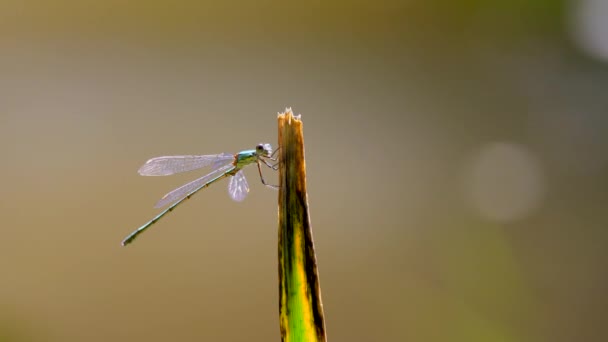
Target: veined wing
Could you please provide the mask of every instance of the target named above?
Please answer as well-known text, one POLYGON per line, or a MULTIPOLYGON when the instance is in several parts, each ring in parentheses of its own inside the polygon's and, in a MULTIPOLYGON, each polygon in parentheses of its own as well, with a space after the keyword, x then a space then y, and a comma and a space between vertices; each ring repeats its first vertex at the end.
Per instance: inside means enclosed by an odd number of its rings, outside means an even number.
POLYGON ((158 208, 162 207, 170 203, 172 203, 186 196, 191 192, 202 186, 207 183, 217 180, 223 175, 228 172, 232 170, 235 166, 231 164, 227 164, 220 168, 219 168, 204 176, 188 183, 170 192, 165 195, 156 203, 155 207, 158 208))
POLYGON ((169 156, 156 157, 149 160, 138 170, 139 174, 145 176, 164 176, 193 170, 208 166, 213 164, 214 168, 226 165, 225 164, 234 160, 234 155, 227 153, 221 153, 223 154, 209 155, 191 155, 169 156))
POLYGON ((235 201, 239 202, 244 200, 247 195, 249 191, 249 186, 244 174, 242 170, 239 170, 230 180, 228 190, 230 197, 235 201))

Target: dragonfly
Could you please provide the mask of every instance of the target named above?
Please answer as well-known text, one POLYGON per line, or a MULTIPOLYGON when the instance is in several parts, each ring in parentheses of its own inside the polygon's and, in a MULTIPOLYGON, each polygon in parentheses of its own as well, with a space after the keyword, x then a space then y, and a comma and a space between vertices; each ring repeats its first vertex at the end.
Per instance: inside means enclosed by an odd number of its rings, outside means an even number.
POLYGON ((128 235, 122 242, 123 247, 131 243, 142 233, 174 209, 199 191, 224 178, 231 177, 228 187, 229 196, 234 200, 239 202, 245 199, 249 191, 249 186, 242 169, 251 164, 257 164, 261 181, 265 186, 277 189, 276 185, 268 184, 264 179, 261 168, 261 163, 276 171, 278 163, 272 164, 268 161, 278 161, 274 156, 278 150, 273 152, 271 144, 265 143, 259 143, 254 149, 241 151, 235 154, 225 153, 210 155, 185 155, 156 157, 148 160, 137 172, 143 176, 166 176, 212 166, 212 171, 208 174, 171 191, 163 196, 156 204, 155 208, 161 208, 171 203, 172 204, 149 221, 128 235))

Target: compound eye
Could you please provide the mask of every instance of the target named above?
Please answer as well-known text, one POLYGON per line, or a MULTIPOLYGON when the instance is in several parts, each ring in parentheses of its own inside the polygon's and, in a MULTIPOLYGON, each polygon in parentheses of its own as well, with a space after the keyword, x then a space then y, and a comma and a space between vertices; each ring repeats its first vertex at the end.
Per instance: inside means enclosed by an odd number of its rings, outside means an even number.
POLYGON ((262 144, 258 144, 256 147, 256 150, 260 152, 262 152, 264 150, 264 146, 262 144))

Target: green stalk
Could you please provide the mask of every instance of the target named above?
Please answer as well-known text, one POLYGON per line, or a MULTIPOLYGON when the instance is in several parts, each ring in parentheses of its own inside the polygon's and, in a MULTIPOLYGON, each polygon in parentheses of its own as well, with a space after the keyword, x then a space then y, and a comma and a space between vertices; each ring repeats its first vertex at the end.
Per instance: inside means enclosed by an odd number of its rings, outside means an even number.
POLYGON ((326 341, 324 318, 313 240, 308 207, 308 201, 306 187, 306 175, 302 123, 299 116, 295 117, 289 108, 285 113, 278 115, 279 157, 279 175, 280 179, 279 200, 279 224, 278 245, 279 267, 279 304, 281 339, 285 342, 293 342, 326 341))

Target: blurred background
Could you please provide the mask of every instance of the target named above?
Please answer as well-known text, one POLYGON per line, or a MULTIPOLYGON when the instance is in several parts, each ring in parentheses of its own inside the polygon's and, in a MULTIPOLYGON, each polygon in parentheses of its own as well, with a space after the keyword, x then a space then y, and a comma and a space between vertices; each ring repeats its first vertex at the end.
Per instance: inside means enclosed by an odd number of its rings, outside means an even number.
POLYGON ((608 152, 608 2, 602 0, 462 1, 439 0, 290 2, 268 1, 1 1, 0 18, 0 341, 278 341, 277 193, 259 184, 255 168, 246 171, 252 191, 242 204, 229 200, 226 181, 203 191, 128 247, 119 246, 123 237, 159 212, 152 206, 163 194, 201 175, 204 171, 168 177, 140 177, 136 171, 148 158, 161 155, 236 152, 262 142, 277 143, 276 113, 288 107, 303 115, 310 205, 329 341, 606 341, 608 213, 608 152))

